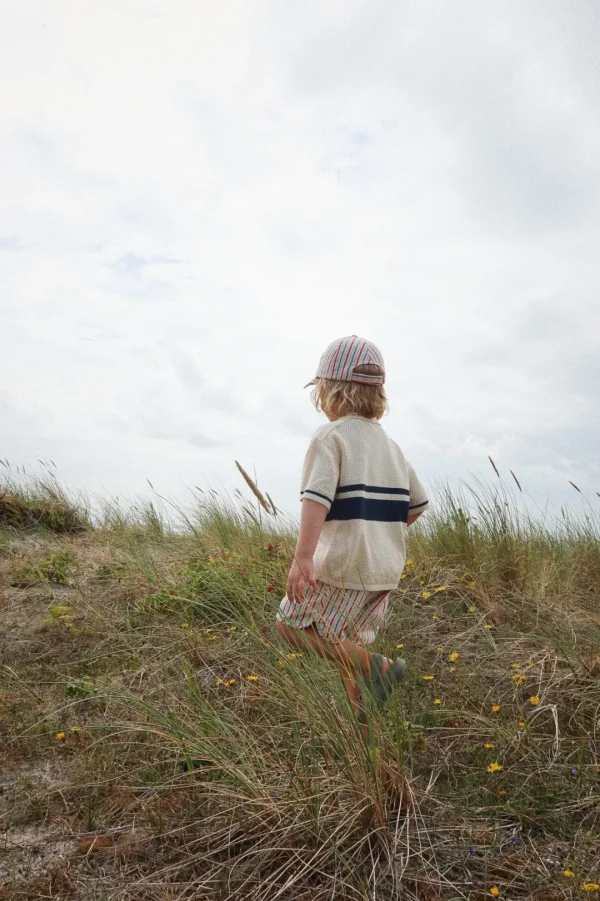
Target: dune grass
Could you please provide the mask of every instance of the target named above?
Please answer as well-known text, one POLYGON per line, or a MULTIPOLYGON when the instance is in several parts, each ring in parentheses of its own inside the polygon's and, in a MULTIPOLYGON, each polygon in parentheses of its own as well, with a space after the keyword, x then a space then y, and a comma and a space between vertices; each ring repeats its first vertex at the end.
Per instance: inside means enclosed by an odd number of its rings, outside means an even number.
MULTIPOLYGON (((281 645, 273 626, 294 546, 295 530, 262 494, 264 503, 200 492, 189 509, 175 508, 164 499, 125 510, 106 503, 97 522, 64 493, 85 532, 50 531, 45 521, 4 522, 0 550, 4 635, 0 642, 0 764, 3 786, 4 861, 0 861, 0 897, 99 899, 324 899, 482 899, 486 897, 548 899, 593 897, 600 879, 600 695, 600 523, 591 512, 550 523, 526 512, 501 480, 456 492, 439 486, 431 510, 411 530, 407 565, 377 649, 403 654, 408 664, 408 680, 384 713, 369 709, 373 740, 365 741, 353 719, 341 680, 332 665, 281 645)), ((35 486, 28 482, 22 501, 36 503, 35 486)))
POLYGON ((83 497, 71 497, 57 479, 53 463, 43 463, 44 475, 30 477, 23 471, 13 470, 8 462, 0 459, 0 528, 27 529, 43 529, 57 533, 76 533, 84 531, 90 526, 89 507, 83 497))

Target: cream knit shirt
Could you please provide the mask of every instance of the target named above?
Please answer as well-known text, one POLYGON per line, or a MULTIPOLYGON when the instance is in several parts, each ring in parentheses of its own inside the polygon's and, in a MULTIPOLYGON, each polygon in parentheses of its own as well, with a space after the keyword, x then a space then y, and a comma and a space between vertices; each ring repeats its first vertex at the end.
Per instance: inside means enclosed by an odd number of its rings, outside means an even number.
POLYGON ((409 511, 423 510, 430 502, 412 467, 405 458, 401 449, 386 433, 378 421, 351 415, 322 426, 316 431, 306 454, 301 482, 301 498, 316 501, 327 507, 328 512, 314 556, 315 576, 320 581, 342 588, 371 591, 397 588, 406 559, 405 538, 409 511))

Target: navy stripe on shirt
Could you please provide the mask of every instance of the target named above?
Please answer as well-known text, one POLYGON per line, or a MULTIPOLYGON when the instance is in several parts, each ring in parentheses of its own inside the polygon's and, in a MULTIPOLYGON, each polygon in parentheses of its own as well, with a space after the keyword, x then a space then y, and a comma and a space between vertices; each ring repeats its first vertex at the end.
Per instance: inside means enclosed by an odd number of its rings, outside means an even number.
POLYGON ((425 506, 430 502, 427 500, 419 504, 413 505, 411 505, 409 509, 412 510, 419 509, 417 508, 425 506))
POLYGON ((386 487, 372 486, 364 484, 356 484, 352 485, 340 486, 336 492, 336 497, 340 494, 355 491, 361 491, 373 493, 396 494, 409 496, 411 492, 407 489, 394 487, 386 487))
POLYGON ((384 500, 361 497, 352 497, 350 498, 336 498, 333 503, 326 518, 327 521, 339 521, 356 519, 383 522, 402 522, 406 523, 408 518, 409 504, 407 500, 384 500))

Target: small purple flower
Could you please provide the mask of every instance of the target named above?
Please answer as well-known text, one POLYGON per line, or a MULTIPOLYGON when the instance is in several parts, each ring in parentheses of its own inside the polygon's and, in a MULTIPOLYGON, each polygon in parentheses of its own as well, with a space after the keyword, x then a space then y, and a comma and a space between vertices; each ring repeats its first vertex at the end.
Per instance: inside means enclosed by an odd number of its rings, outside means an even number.
POLYGON ((274 796, 275 799, 278 800, 279 800, 281 796, 280 793, 276 792, 274 796))
POLYGON ((576 777, 579 775, 579 770, 575 768, 572 771, 572 775, 576 777))
POLYGON ((512 835, 510 840, 514 843, 517 842, 517 837, 516 835, 512 835))
POLYGON ((473 856, 474 852, 474 851, 473 847, 470 847, 469 850, 469 856, 473 856))

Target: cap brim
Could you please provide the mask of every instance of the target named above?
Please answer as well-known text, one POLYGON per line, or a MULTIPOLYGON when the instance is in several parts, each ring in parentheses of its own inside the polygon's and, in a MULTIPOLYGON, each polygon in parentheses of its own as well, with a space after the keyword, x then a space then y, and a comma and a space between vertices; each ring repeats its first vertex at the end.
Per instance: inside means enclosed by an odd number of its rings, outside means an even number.
POLYGON ((313 386, 317 384, 317 379, 315 378, 305 385, 304 388, 311 386, 313 386))

